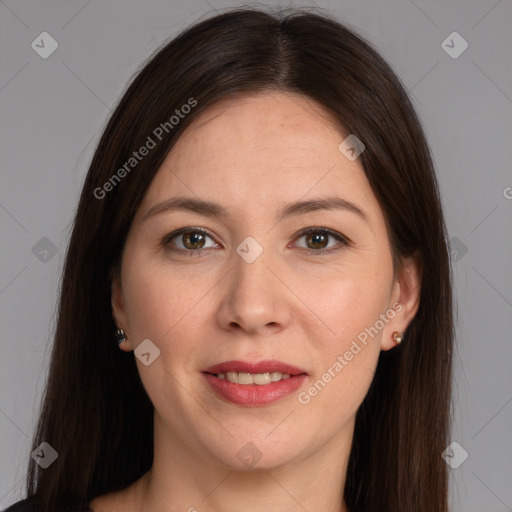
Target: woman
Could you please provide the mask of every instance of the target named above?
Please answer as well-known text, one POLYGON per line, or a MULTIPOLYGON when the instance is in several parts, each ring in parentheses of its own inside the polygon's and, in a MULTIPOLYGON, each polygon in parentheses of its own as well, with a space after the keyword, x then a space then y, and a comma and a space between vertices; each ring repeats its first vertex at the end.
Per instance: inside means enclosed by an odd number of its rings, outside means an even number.
POLYGON ((84 184, 66 257, 55 340, 47 385, 28 470, 27 498, 7 510, 173 511, 178 510, 280 510, 447 512, 447 470, 441 454, 448 443, 453 332, 451 279, 444 223, 434 170, 421 125, 397 76, 367 42, 328 16, 291 10, 277 15, 242 8, 218 15, 191 27, 158 51, 130 84, 101 137, 84 184))

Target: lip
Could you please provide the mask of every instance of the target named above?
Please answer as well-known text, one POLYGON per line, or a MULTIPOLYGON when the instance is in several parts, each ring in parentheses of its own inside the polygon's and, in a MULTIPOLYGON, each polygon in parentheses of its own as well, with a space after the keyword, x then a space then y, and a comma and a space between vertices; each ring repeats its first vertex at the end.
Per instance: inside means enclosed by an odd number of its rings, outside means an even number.
POLYGON ((293 376, 304 374, 308 375, 306 371, 299 368, 277 360, 266 360, 258 362, 254 362, 237 360, 233 360, 216 364, 204 370, 203 373, 216 374, 230 372, 240 372, 256 374, 258 373, 277 372, 284 374, 289 374, 293 376))
POLYGON ((269 360, 260 362, 236 361, 228 361, 214 365, 201 372, 213 391, 223 399, 234 404, 252 407, 268 405, 289 395, 298 389, 308 377, 307 372, 289 364, 274 360, 269 360), (258 373, 277 372, 290 375, 290 378, 263 385, 251 384, 239 384, 230 382, 225 379, 219 379, 215 374, 230 372, 258 373))

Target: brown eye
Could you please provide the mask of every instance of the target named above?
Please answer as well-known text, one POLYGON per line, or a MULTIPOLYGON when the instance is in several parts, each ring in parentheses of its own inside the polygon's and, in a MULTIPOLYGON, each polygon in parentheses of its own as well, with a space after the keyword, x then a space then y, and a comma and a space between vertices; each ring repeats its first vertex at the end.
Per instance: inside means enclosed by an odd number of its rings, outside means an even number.
POLYGON ((188 227, 174 232, 168 235, 162 240, 161 245, 171 251, 179 253, 200 254, 203 249, 211 248, 217 245, 213 240, 212 237, 203 230, 199 228, 192 228, 188 227), (206 245, 208 237, 213 243, 206 245))
POLYGON ((183 243, 186 248, 191 249, 199 249, 203 248, 205 241, 205 236, 203 233, 195 231, 190 231, 181 234, 183 243))
POLYGON ((317 255, 334 252, 349 244, 348 239, 336 232, 327 228, 309 228, 299 233, 299 239, 304 238, 305 242, 305 246, 297 245, 302 249, 311 254, 317 255), (331 238, 339 242, 329 245, 331 238))
POLYGON ((328 240, 329 235, 324 233, 316 232, 311 232, 305 235, 306 244, 309 248, 316 249, 323 249, 327 246, 328 240))

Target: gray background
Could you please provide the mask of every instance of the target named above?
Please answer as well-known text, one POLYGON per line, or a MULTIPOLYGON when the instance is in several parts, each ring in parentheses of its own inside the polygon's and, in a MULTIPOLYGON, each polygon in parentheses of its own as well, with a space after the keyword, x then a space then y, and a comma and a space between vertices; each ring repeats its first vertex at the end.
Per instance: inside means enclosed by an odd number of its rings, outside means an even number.
MULTIPOLYGON (((72 218, 82 183, 101 130, 131 75, 155 48, 195 20, 239 3, 217 0, 143 1, 95 0, 41 1, 0 1, 1 72, 0 81, 1 120, 0 143, 1 167, 0 211, 1 240, 0 295, 2 357, 0 361, 0 509, 23 497, 22 481, 48 364, 59 281, 72 218), (49 58, 43 60, 30 45, 43 31, 49 32, 60 46, 49 58)), ((325 1, 300 3, 325 8, 373 42, 402 79, 423 122, 434 155, 452 246, 458 308, 453 439, 470 454, 466 461, 456 469, 450 468, 453 511, 512 511, 512 346, 510 334, 512 326, 512 187, 511 159, 512 67, 509 62, 512 46, 512 4, 510 0, 432 1, 421 0, 325 1), (455 30, 470 44, 467 50, 454 59, 440 45, 455 30)))

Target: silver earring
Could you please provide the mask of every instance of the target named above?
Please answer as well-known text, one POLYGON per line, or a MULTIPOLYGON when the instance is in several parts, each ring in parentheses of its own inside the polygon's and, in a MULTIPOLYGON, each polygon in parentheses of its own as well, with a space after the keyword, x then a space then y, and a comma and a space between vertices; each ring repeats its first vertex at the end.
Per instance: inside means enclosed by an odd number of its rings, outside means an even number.
POLYGON ((115 332, 115 336, 118 346, 123 342, 127 340, 127 338, 126 334, 122 328, 120 328, 115 332))

